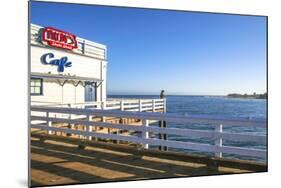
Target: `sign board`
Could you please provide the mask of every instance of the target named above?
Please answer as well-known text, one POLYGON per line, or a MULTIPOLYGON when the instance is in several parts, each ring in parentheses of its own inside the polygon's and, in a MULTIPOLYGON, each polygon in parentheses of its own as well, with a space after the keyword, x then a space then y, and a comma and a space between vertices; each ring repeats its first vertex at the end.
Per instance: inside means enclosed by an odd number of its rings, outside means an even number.
POLYGON ((77 48, 77 43, 76 36, 73 34, 51 27, 45 27, 42 32, 42 42, 45 43, 46 43, 51 46, 54 47, 70 50, 77 48))
POLYGON ((43 64, 57 66, 58 68, 58 72, 64 72, 64 70, 66 67, 70 67, 72 66, 72 62, 69 62, 67 57, 63 57, 59 59, 55 59, 53 53, 47 53, 41 56, 41 61, 43 64))

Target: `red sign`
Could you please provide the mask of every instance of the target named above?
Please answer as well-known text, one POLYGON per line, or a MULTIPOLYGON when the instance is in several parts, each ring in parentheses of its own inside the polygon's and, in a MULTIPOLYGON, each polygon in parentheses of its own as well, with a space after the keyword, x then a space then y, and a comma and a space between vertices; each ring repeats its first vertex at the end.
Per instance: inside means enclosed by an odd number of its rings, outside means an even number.
POLYGON ((71 50, 78 47, 77 46, 76 36, 70 33, 63 31, 50 27, 46 27, 43 29, 42 36, 42 41, 47 43, 49 45, 54 47, 66 49, 71 50))

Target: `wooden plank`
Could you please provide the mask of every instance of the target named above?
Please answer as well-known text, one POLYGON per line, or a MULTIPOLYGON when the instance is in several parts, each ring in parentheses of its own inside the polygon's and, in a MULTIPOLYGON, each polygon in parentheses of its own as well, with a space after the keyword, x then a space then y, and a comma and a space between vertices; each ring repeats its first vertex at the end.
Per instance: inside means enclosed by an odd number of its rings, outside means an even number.
POLYGON ((137 108, 139 108, 139 105, 130 105, 126 104, 125 106, 124 104, 124 109, 137 108))
POLYGON ((142 104, 143 107, 152 107, 153 104, 151 103, 147 103, 149 104, 142 104))

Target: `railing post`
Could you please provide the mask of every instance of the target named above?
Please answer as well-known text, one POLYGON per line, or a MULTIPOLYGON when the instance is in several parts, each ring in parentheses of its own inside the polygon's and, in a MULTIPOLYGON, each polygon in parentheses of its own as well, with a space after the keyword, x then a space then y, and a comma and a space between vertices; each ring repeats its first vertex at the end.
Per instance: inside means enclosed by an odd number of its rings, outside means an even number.
MULTIPOLYGON (((91 133, 92 131, 92 127, 93 126, 89 125, 87 127, 87 132, 91 133)), ((91 121, 91 116, 89 115, 87 115, 87 121, 91 122, 89 121, 91 121)), ((88 140, 92 140, 92 136, 88 136, 88 140)))
POLYGON ((155 99, 152 99, 152 111, 155 112, 155 99))
MULTIPOLYGON (((167 140, 167 134, 163 133, 165 134, 161 133, 159 133, 159 139, 162 140, 167 140)), ((166 121, 161 120, 160 122, 159 120, 159 127, 162 128, 166 128, 166 121)), ((167 151, 168 149, 168 147, 166 146, 160 146, 158 147, 160 151, 167 151)))
MULTIPOLYGON (((70 122, 68 125, 69 129, 74 129, 74 124, 70 124, 70 122)), ((69 114, 69 118, 71 121, 72 117, 72 114, 69 114)), ((65 134, 68 136, 69 136, 73 135, 70 133, 65 134)), ((68 104, 68 107, 70 108, 73 106, 70 104, 68 104)))
MULTIPOLYGON (((47 126, 50 127, 52 127, 52 121, 47 120, 49 121, 47 121, 47 126)), ((46 112, 46 115, 49 120, 50 115, 49 112, 46 112)), ((52 132, 53 131, 49 130, 48 129, 47 134, 52 134, 52 132)))
MULTIPOLYGON (((123 111, 124 111, 124 102, 121 98, 120 105, 120 110, 123 111)), ((121 118, 121 122, 122 124, 125 123, 125 119, 123 118, 121 118)))
MULTIPOLYGON (((169 139, 168 138, 168 135, 164 133, 163 138, 165 140, 169 139)), ((166 121, 163 121, 163 128, 166 128, 166 121)), ((168 151, 168 147, 166 146, 163 147, 164 151, 168 151)))
MULTIPOLYGON (((222 143, 223 145, 222 140, 221 134, 223 131, 223 126, 221 123, 220 125, 216 125, 215 131, 219 134, 219 138, 218 136, 215 141, 215 145, 219 147, 222 147, 222 143)), ((217 157, 222 158, 222 152, 218 152, 214 155, 217 157)))
POLYGON ((139 103, 139 112, 142 112, 142 100, 140 98, 139 103))
MULTIPOLYGON (((119 135, 119 130, 115 130, 117 131, 113 132, 113 134, 119 135)), ((118 144, 119 144, 119 140, 113 140, 113 143, 118 144)))
MULTIPOLYGON (((142 131, 142 139, 149 139, 149 132, 145 131, 142 131)), ((142 126, 144 127, 148 127, 149 125, 149 120, 142 120, 142 126)), ((149 145, 144 143, 143 146, 146 150, 147 149, 149 148, 149 145)))
MULTIPOLYGON (((101 109, 104 110, 106 109, 106 101, 102 101, 101 104, 101 109)), ((106 117, 102 116, 102 122, 105 122, 105 118, 106 117)))
POLYGON ((165 114, 166 110, 166 98, 164 98, 163 101, 163 111, 165 114))
POLYGON ((124 101, 122 99, 120 102, 120 110, 123 111, 124 111, 124 101))
POLYGON ((106 109, 106 101, 102 101, 101 104, 101 109, 104 110, 106 109))

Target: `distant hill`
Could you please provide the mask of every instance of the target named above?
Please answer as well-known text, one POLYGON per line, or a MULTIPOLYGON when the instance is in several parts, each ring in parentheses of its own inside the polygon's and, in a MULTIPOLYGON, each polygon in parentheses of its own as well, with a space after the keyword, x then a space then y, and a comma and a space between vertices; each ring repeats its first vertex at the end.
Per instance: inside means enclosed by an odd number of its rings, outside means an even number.
POLYGON ((268 98, 267 93, 261 94, 255 94, 257 93, 249 94, 244 94, 230 93, 232 94, 228 94, 227 97, 234 98, 240 98, 255 99, 266 99, 268 98))

